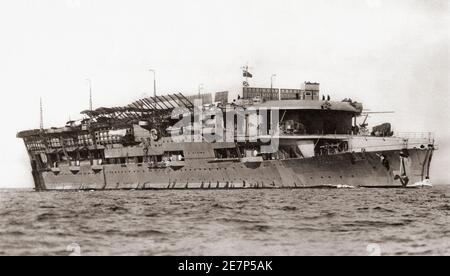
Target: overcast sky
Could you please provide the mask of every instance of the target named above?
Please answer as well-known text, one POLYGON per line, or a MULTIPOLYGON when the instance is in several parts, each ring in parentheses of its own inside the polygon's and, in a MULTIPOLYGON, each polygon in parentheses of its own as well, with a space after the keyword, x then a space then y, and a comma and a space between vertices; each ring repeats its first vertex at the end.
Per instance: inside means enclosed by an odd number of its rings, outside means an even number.
POLYGON ((2 96, 1 123, 0 187, 32 187, 30 168, 23 142, 15 137, 17 131, 39 127, 39 96, 44 99, 45 127, 62 125, 70 118, 80 118, 79 112, 88 108, 88 89, 86 78, 92 78, 94 93, 94 107, 126 104, 152 90, 152 76, 148 70, 152 68, 157 69, 158 93, 181 92, 194 93, 202 82, 206 92, 227 90, 236 91, 241 83, 241 66, 248 62, 254 75, 251 85, 270 86, 270 75, 277 73, 276 85, 295 89, 304 81, 316 81, 321 83, 322 92, 340 100, 347 97, 363 102, 371 111, 396 111, 394 115, 373 116, 371 123, 391 121, 396 131, 434 131, 441 147, 433 163, 433 180, 440 183, 449 183, 450 152, 447 141, 450 137, 450 92, 450 42, 449 35, 450 13, 448 0, 406 0, 402 1, 372 0, 321 1, 285 0, 131 0, 124 1, 102 0, 6 0, 0 2, 0 92, 2 96))

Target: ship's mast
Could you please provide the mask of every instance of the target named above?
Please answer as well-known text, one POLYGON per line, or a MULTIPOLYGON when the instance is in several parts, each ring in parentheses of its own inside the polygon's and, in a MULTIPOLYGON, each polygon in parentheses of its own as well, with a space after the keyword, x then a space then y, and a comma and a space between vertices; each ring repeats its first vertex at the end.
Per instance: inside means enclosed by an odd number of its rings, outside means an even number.
POLYGON ((40 98, 40 130, 43 130, 44 129, 43 116, 43 107, 42 98, 40 98))
POLYGON ((91 111, 93 110, 92 95, 92 88, 90 87, 89 102, 89 107, 91 111))
POLYGON ((91 79, 87 79, 87 80, 89 87, 89 110, 92 111, 93 109, 92 93, 92 83, 91 79))
POLYGON ((198 90, 198 95, 199 99, 203 98, 201 97, 201 93, 204 87, 204 85, 202 82, 200 85, 199 83, 198 90))
POLYGON ((156 83, 156 70, 154 69, 149 69, 149 72, 153 73, 153 86, 154 98, 157 99, 156 83))

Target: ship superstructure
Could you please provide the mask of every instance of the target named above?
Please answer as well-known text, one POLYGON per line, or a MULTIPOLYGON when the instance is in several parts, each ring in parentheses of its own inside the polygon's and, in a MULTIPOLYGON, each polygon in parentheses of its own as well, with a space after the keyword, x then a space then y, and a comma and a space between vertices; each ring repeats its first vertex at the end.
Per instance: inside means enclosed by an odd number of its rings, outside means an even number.
POLYGON ((82 111, 83 120, 68 122, 65 127, 22 131, 16 136, 24 140, 29 155, 36 190, 97 190, 120 189, 193 189, 283 188, 340 187, 405 187, 409 185, 426 185, 430 178, 430 165, 435 148, 433 135, 429 133, 394 135, 389 124, 376 126, 370 132, 366 123, 357 124, 357 117, 366 116, 362 104, 348 99, 333 101, 330 96, 320 95, 320 84, 307 82, 299 89, 260 88, 248 86, 247 80, 237 98, 229 102, 228 92, 205 95, 185 96, 180 93, 143 98, 123 107, 100 108, 82 111))

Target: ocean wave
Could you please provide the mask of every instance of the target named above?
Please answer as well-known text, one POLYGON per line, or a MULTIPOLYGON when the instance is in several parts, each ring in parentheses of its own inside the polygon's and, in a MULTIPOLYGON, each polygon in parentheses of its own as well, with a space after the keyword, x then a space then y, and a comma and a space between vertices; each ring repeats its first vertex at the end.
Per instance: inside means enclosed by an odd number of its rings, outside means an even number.
POLYGON ((216 203, 211 205, 212 208, 223 209, 234 209, 234 207, 224 205, 222 204, 216 203))
POLYGON ((128 209, 125 208, 120 206, 115 205, 115 206, 108 207, 108 211, 109 210, 113 212, 128 212, 128 209))
POLYGON ((54 213, 42 213, 44 214, 39 214, 36 218, 36 220, 40 222, 49 220, 57 218, 57 215, 54 213))
POLYGON ((373 210, 378 211, 392 213, 396 213, 394 212, 396 211, 385 208, 381 207, 376 207, 374 208, 373 209, 373 210))
POLYGON ((148 230, 132 231, 123 232, 124 236, 131 237, 142 237, 157 236, 166 235, 167 233, 158 230, 150 229, 146 229, 148 230))
POLYGON ((263 221, 257 220, 248 219, 232 218, 218 218, 217 221, 228 223, 246 224, 251 224, 260 223, 263 221))
POLYGON ((376 221, 378 220, 356 220, 356 221, 348 223, 343 224, 343 226, 350 227, 374 227, 378 228, 389 227, 397 227, 406 226, 412 223, 414 221, 412 220, 402 220, 398 222, 376 221))
POLYGON ((281 208, 281 210, 286 211, 296 211, 298 208, 294 206, 285 206, 281 208))
POLYGON ((271 227, 267 225, 260 225, 256 224, 258 225, 254 225, 246 226, 242 227, 243 230, 251 231, 262 232, 267 232, 271 227))

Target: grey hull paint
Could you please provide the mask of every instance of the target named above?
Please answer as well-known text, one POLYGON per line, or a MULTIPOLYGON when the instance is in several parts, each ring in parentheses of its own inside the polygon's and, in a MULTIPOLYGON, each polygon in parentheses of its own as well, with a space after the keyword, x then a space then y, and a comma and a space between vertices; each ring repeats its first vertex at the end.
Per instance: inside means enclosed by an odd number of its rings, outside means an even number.
MULTIPOLYGON (((104 165, 101 170, 94 169, 90 166, 81 166, 78 171, 71 171, 69 167, 61 166, 58 172, 48 170, 40 172, 33 171, 36 190, 114 190, 121 189, 136 190, 159 189, 232 189, 283 188, 319 188, 334 187, 338 185, 348 185, 358 187, 400 187, 401 183, 393 178, 400 173, 400 151, 385 151, 383 152, 349 153, 303 159, 278 160, 249 163, 230 161, 220 162, 202 159, 188 160, 184 166, 173 168, 151 168, 146 164, 104 165), (389 167, 382 163, 380 157, 382 153, 389 162, 389 167)), ((407 173, 410 183, 417 183, 429 177, 429 165, 431 161, 432 149, 411 149, 408 160, 407 173)))

